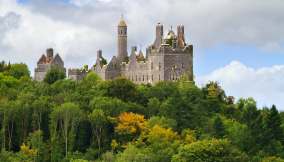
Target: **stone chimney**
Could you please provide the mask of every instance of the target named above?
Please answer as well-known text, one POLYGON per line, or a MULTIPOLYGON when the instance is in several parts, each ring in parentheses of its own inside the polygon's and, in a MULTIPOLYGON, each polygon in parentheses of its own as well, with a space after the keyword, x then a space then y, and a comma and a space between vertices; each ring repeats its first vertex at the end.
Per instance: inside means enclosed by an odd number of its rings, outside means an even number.
POLYGON ((52 48, 48 48, 46 51, 47 58, 47 62, 50 62, 53 58, 53 49, 52 48))
POLYGON ((97 53, 97 59, 101 58, 102 56, 102 50, 98 50, 97 53))

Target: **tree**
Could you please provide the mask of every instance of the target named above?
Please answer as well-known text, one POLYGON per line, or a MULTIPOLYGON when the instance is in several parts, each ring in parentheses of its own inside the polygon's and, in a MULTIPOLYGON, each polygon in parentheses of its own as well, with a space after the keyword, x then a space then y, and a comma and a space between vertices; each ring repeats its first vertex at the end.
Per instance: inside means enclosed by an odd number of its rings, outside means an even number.
POLYGON ((42 162, 47 161, 49 160, 47 154, 47 149, 46 145, 43 140, 43 132, 39 130, 29 134, 27 145, 28 147, 29 145, 31 149, 35 151, 36 154, 34 156, 36 157, 34 158, 36 162, 42 162))
POLYGON ((141 162, 152 161, 151 159, 151 155, 148 154, 150 154, 147 149, 141 148, 137 148, 136 146, 129 144, 125 150, 121 153, 117 155, 117 157, 116 162, 141 162))
POLYGON ((148 120, 147 125, 148 127, 152 128, 156 125, 158 125, 164 128, 170 128, 175 129, 177 125, 176 121, 174 119, 170 119, 162 116, 163 117, 158 116, 154 116, 152 117, 148 120))
POLYGON ((158 125, 155 125, 155 126, 144 133, 142 134, 138 140, 137 145, 144 149, 148 150, 148 154, 149 160, 147 161, 156 162, 170 162, 171 157, 175 154, 177 153, 177 149, 181 143, 180 138, 180 137, 177 132, 175 132, 170 128, 164 128, 158 125))
POLYGON ((51 67, 47 72, 45 76, 44 81, 45 82, 49 84, 52 84, 58 80, 64 79, 66 76, 66 74, 64 70, 60 68, 56 67, 51 67))
POLYGON ((53 110, 51 114, 51 125, 52 135, 55 139, 53 140, 59 140, 55 138, 61 133, 62 133, 64 139, 65 149, 65 155, 67 158, 69 145, 72 148, 72 147, 74 143, 75 131, 77 127, 79 122, 82 118, 82 113, 78 106, 76 104, 72 103, 64 103, 53 110))
MULTIPOLYGON (((104 110, 98 109, 94 109, 92 113, 89 115, 89 119, 91 123, 92 127, 92 131, 93 135, 94 136, 96 137, 97 144, 99 148, 99 152, 101 152, 101 146, 103 131, 103 129, 108 121, 106 120, 108 120, 103 111, 104 110)), ((92 138, 94 139, 96 138, 94 138, 92 138)))
POLYGON ((10 69, 8 70, 8 74, 18 79, 19 79, 24 76, 29 77, 30 77, 30 73, 27 65, 22 63, 18 64, 12 64, 10 69))
POLYGON ((261 162, 284 162, 284 159, 282 159, 278 157, 273 156, 271 157, 267 157, 263 158, 261 162))
POLYGON ((125 135, 126 137, 135 138, 139 136, 142 131, 146 128, 146 125, 145 120, 143 115, 136 114, 131 112, 129 113, 126 112, 121 114, 117 117, 117 122, 118 122, 117 126, 115 128, 115 132, 116 132, 120 135, 125 135))
POLYGON ((137 93, 136 85, 132 82, 124 78, 117 78, 117 79, 110 81, 109 82, 106 89, 107 89, 107 96, 114 97, 115 97, 124 101, 135 101, 138 94, 137 93))
POLYGON ((192 144, 183 145, 180 147, 177 154, 173 156, 172 161, 173 162, 184 162, 188 161, 189 162, 193 161, 200 162, 204 161, 209 162, 240 162, 240 161, 244 162, 248 161, 248 159, 246 155, 238 150, 232 146, 228 140, 220 139, 221 140, 214 139, 210 139, 212 140, 203 140, 191 143, 192 144))
POLYGON ((217 116, 214 121, 213 125, 214 131, 214 136, 217 138, 223 138, 226 134, 224 125, 222 119, 221 120, 220 116, 217 116))
POLYGON ((274 139, 279 141, 284 142, 284 138, 283 131, 281 127, 281 123, 282 124, 280 115, 275 105, 272 105, 272 106, 266 120, 266 130, 269 131, 270 137, 270 139, 274 139))

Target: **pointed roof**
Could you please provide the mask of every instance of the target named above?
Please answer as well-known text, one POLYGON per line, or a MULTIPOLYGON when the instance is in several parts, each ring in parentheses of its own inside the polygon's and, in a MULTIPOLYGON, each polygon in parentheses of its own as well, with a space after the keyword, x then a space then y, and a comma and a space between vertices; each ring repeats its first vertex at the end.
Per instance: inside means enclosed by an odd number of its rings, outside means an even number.
POLYGON ((127 27, 127 25, 123 17, 123 15, 122 15, 119 22, 118 26, 121 27, 127 27))
POLYGON ((51 62, 52 63, 63 63, 63 61, 61 57, 60 58, 59 54, 56 54, 56 56, 54 58, 51 62))
POLYGON ((43 54, 40 59, 39 58, 38 64, 42 64, 46 63, 46 56, 43 54))
POLYGON ((144 61, 145 58, 144 57, 142 50, 140 50, 138 55, 137 56, 137 61, 144 61))

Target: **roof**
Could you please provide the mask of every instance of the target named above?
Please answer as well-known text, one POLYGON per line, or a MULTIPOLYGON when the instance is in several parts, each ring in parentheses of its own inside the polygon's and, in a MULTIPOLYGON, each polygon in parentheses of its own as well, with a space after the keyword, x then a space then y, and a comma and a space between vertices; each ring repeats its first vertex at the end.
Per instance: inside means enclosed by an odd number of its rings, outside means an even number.
POLYGON ((43 54, 40 59, 39 58, 38 64, 42 64, 46 63, 46 56, 43 54))
POLYGON ((118 26, 122 27, 126 27, 127 25, 124 19, 122 17, 119 22, 118 26))

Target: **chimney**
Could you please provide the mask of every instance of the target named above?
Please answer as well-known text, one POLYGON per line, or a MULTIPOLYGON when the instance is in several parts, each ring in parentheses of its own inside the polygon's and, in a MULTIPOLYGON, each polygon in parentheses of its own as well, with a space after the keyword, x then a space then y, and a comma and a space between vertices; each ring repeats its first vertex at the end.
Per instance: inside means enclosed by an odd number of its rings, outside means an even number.
POLYGON ((98 50, 97 53, 97 59, 101 58, 102 56, 102 50, 98 50))
POLYGON ((53 49, 52 48, 48 48, 46 51, 47 57, 49 58, 53 58, 53 49))

